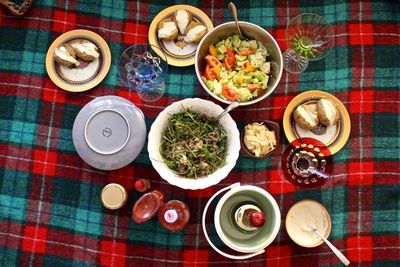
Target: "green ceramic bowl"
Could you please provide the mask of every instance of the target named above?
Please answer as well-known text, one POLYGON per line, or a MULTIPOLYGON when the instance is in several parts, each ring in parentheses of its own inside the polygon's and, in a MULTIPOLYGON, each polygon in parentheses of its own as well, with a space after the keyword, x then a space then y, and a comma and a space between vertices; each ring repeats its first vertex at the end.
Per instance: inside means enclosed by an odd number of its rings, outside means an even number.
POLYGON ((240 186, 234 187, 223 196, 218 203, 214 215, 215 227, 218 235, 223 242, 229 247, 236 251, 246 253, 250 253, 259 251, 263 249, 273 242, 279 231, 281 222, 281 216, 279 208, 274 198, 266 191, 260 187, 249 185, 240 186), (252 232, 245 232, 236 228, 234 221, 234 211, 243 204, 253 204, 260 208, 265 215, 266 221, 264 225, 259 230, 252 232))

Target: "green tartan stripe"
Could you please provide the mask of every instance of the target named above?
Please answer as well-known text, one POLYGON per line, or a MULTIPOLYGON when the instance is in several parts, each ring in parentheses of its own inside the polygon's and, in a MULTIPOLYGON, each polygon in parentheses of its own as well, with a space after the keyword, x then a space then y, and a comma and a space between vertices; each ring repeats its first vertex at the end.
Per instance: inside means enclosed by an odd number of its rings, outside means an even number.
POLYGON ((93 267, 98 265, 89 264, 83 261, 81 261, 77 259, 73 259, 63 258, 52 255, 46 254, 43 259, 43 266, 65 266, 84 267, 93 267))
MULTIPOLYGON (((101 236, 103 232, 103 220, 104 214, 99 212, 95 212, 74 207, 52 203, 51 208, 51 216, 49 226, 59 228, 65 229, 85 234, 97 236, 101 236)), ((101 203, 98 204, 101 205, 101 203)))
POLYGON ((113 19, 125 20, 127 13, 127 3, 123 1, 119 1, 107 0, 101 2, 93 0, 89 0, 87 1, 80 1, 76 3, 76 12, 89 14, 98 17, 112 20, 113 19))
POLYGON ((24 122, 18 121, 4 120, 0 120, 0 122, 3 126, 0 130, 0 142, 4 143, 8 143, 11 145, 20 145, 24 147, 32 148, 36 142, 38 125, 33 123, 24 122))
POLYGON ((183 249, 185 244, 185 230, 183 231, 172 233, 161 227, 157 219, 153 219, 143 224, 137 224, 130 220, 128 226, 128 240, 134 240, 136 244, 151 244, 157 246, 162 246, 170 248, 179 249, 183 249))
POLYGON ((398 223, 400 220, 400 213, 398 207, 394 210, 374 210, 373 213, 373 230, 374 234, 378 235, 387 234, 392 234, 397 235, 400 231, 400 227, 398 223), (397 214, 397 216, 393 216, 393 214, 397 214))
POLYGON ((0 262, 1 264, 5 264, 2 266, 20 266, 19 260, 20 258, 20 250, 18 249, 9 248, 4 246, 0 246, 0 255, 2 255, 0 262))
POLYGON ((3 220, 7 220, 20 222, 20 223, 25 221, 26 216, 27 198, 16 197, 7 195, 0 194, 0 218, 3 220))
POLYGON ((388 9, 388 6, 386 2, 373 1, 371 2, 372 6, 372 20, 376 23, 395 22, 399 23, 400 21, 400 17, 398 14, 400 14, 400 7, 398 3, 396 3, 390 6, 390 9, 388 9), (392 15, 397 14, 397 16, 392 15))

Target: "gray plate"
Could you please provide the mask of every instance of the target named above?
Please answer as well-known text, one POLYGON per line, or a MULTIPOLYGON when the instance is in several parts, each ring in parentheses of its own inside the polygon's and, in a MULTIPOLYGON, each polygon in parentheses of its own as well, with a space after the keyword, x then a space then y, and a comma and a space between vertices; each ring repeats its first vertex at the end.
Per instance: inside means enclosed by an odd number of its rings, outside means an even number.
POLYGON ((132 103, 128 100, 117 96, 105 96, 98 97, 87 104, 82 108, 75 119, 72 131, 74 145, 77 152, 82 159, 88 164, 96 168, 104 170, 113 170, 121 168, 129 164, 138 156, 142 149, 146 138, 146 127, 143 113, 132 103))

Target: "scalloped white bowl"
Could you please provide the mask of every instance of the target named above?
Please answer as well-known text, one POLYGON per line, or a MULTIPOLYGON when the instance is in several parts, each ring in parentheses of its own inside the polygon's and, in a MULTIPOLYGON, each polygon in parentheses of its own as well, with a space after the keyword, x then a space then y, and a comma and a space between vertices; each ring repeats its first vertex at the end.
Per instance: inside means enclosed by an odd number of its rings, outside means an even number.
POLYGON ((189 98, 174 103, 165 108, 157 117, 150 129, 148 137, 148 149, 149 157, 153 166, 162 178, 171 184, 184 189, 194 190, 207 188, 218 183, 225 178, 234 167, 239 156, 240 146, 240 135, 235 122, 229 114, 227 114, 220 119, 219 122, 227 133, 227 144, 226 163, 210 175, 196 179, 192 179, 180 176, 175 173, 164 164, 163 159, 160 153, 160 147, 162 134, 166 129, 168 125, 168 119, 173 114, 181 112, 185 109, 190 109, 197 112, 200 112, 210 117, 214 117, 220 114, 223 110, 220 106, 210 101, 197 98, 189 98))

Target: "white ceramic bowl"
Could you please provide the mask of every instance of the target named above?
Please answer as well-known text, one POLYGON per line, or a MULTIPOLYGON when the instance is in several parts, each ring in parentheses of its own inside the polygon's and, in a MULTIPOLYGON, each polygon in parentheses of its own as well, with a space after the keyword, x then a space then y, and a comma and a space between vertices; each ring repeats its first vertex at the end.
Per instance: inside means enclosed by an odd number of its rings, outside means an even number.
MULTIPOLYGON (((276 41, 269 32, 257 25, 247 22, 241 21, 239 22, 242 32, 243 30, 245 36, 247 36, 251 39, 257 40, 263 43, 269 54, 267 60, 271 62, 271 72, 272 74, 269 80, 268 87, 264 94, 250 101, 241 103, 240 106, 250 105, 258 102, 269 96, 276 88, 281 78, 283 70, 283 60, 280 48, 276 41)), ((216 27, 207 33, 200 42, 195 57, 195 69, 197 77, 201 85, 207 92, 209 94, 216 99, 224 103, 229 104, 230 102, 216 95, 208 89, 207 85, 203 81, 201 77, 204 69, 204 58, 208 53, 209 45, 213 44, 234 34, 237 34, 237 30, 234 22, 227 22, 216 27)))
POLYGON ((168 119, 172 114, 179 113, 188 108, 194 111, 202 113, 210 117, 214 117, 220 114, 223 110, 220 106, 210 101, 197 98, 189 98, 174 103, 165 108, 157 117, 151 127, 148 137, 148 152, 152 164, 161 177, 169 183, 184 189, 189 189, 193 190, 206 188, 213 185, 218 184, 221 180, 225 178, 234 167, 239 156, 240 144, 240 135, 235 122, 228 113, 220 119, 219 122, 223 127, 227 133, 227 144, 226 163, 212 174, 198 179, 192 179, 180 176, 175 173, 164 164, 163 159, 160 153, 160 147, 162 134, 166 129, 168 125, 168 119))

